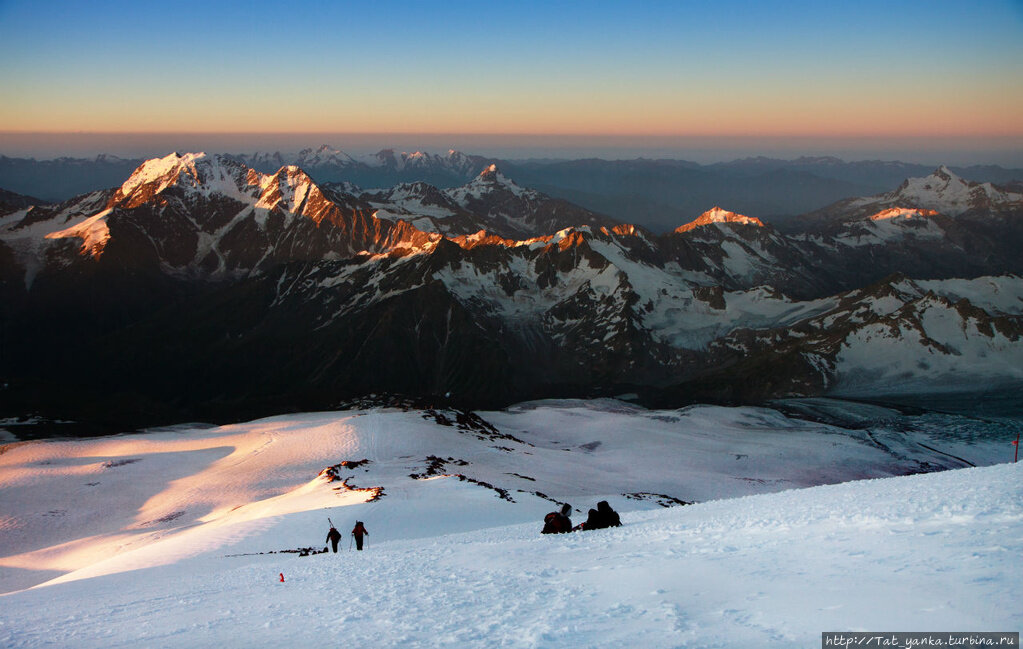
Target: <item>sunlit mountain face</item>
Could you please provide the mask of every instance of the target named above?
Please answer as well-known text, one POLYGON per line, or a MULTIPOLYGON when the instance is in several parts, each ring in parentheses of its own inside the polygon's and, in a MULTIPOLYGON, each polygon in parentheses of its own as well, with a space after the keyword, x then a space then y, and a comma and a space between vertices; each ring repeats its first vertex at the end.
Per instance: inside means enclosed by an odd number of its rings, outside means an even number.
MULTIPOLYGON (((518 184, 495 163, 485 164, 460 185, 444 188, 420 181, 364 190, 351 182, 321 183, 293 163, 263 173, 228 155, 172 154, 143 162, 119 184, 52 205, 13 195, 6 198, 0 228, 0 268, 6 305, 5 332, 19 343, 6 354, 12 384, 28 409, 60 407, 92 418, 111 394, 124 395, 116 416, 132 420, 258 414, 276 409, 319 408, 372 391, 452 396, 468 405, 501 405, 531 397, 634 394, 651 403, 674 405, 700 400, 747 403, 780 397, 858 391, 943 391, 976 379, 1010 385, 1020 377, 1022 194, 998 185, 963 180, 946 167, 875 196, 846 199, 775 228, 768 219, 715 207, 661 235, 518 184)), ((464 172, 480 161, 465 155, 392 154, 375 163, 410 167, 444 164, 464 172)), ((352 162, 336 151, 306 151, 307 160, 352 162)))
POLYGON ((1012 560, 1023 552, 1022 467, 1012 463, 1023 421, 1023 48, 1019 2, 578 2, 47 2, 0 1, 0 648, 319 647, 355 642, 376 649, 534 647, 799 647, 880 639, 870 628, 913 632, 911 643, 1007 644, 1023 617, 1023 584, 1012 560))

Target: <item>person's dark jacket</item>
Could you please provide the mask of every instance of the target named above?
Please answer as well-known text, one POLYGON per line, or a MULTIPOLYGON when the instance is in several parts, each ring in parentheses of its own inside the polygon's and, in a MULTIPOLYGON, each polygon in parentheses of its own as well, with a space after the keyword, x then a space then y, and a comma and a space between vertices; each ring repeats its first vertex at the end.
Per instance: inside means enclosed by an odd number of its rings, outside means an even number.
POLYGON ((601 516, 596 509, 590 509, 588 512, 588 516, 585 522, 580 527, 580 529, 587 530, 598 529, 605 526, 602 521, 601 516))
POLYGON ((597 509, 590 509, 587 520, 579 527, 583 530, 590 530, 601 529, 609 527, 617 527, 621 525, 620 518, 617 512, 612 509, 607 501, 602 501, 597 504, 597 509))
POLYGON ((602 501, 598 503, 597 509, 603 523, 603 527, 616 527, 621 526, 620 515, 612 509, 607 501, 602 501))

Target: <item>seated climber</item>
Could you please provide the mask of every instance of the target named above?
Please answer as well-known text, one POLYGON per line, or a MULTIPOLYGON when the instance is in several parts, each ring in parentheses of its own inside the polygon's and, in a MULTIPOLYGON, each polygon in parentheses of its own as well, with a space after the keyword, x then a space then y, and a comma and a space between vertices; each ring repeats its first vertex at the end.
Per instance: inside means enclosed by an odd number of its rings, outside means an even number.
POLYGON ((589 509, 587 520, 575 528, 581 530, 590 530, 621 526, 621 522, 618 513, 613 510, 607 501, 600 501, 597 506, 597 509, 589 509))
POLYGON ((545 523, 541 533, 545 534, 556 533, 566 533, 572 531, 572 524, 569 515, 571 511, 571 506, 565 503, 559 512, 551 512, 546 515, 544 519, 545 523))

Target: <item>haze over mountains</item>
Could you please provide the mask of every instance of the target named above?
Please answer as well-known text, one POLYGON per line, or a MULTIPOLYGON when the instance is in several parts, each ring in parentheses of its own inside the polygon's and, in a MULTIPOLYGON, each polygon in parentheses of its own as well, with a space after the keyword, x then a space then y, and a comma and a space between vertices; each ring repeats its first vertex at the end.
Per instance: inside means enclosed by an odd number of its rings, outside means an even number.
MULTIPOLYGON (((364 188, 389 188, 401 183, 424 182, 442 189, 463 185, 491 164, 497 163, 502 172, 519 184, 656 232, 665 232, 696 218, 712 205, 725 204, 738 212, 772 218, 775 226, 782 225, 788 217, 808 212, 848 197, 872 195, 893 189, 906 178, 927 176, 936 166, 879 160, 846 162, 833 157, 806 157, 790 160, 755 157, 714 164, 699 164, 682 160, 652 159, 614 160, 505 160, 453 151, 440 155, 421 152, 405 153, 387 149, 368 155, 353 155, 326 145, 294 153, 262 152, 229 156, 263 173, 271 173, 286 165, 297 165, 318 182, 349 182, 364 188)), ((0 187, 50 201, 62 201, 99 188, 119 185, 144 159, 126 159, 103 154, 93 159, 67 158, 40 160, 0 156, 0 187)), ((1002 183, 1023 182, 1023 170, 976 164, 968 167, 950 167, 955 174, 972 181, 1002 183)))
MULTIPOLYGON (((674 405, 695 401, 756 402, 781 396, 953 389, 971 380, 1013 384, 1023 380, 1023 218, 1023 195, 1001 186, 967 182, 945 166, 879 195, 846 200, 796 219, 785 232, 766 219, 716 207, 662 235, 630 225, 523 186, 491 164, 460 186, 444 189, 421 181, 365 191, 350 183, 319 183, 294 164, 264 173, 228 155, 167 155, 141 164, 116 188, 98 190, 52 206, 5 195, 0 227, 0 275, 4 304, 4 376, 23 408, 102 420, 96 406, 119 394, 118 416, 174 421, 186 417, 227 417, 330 406, 339 400, 378 391, 449 396, 468 406, 500 405, 534 397, 637 394, 649 404, 674 405)), ((465 156, 388 156, 374 158, 389 173, 416 167, 468 169, 465 156)))

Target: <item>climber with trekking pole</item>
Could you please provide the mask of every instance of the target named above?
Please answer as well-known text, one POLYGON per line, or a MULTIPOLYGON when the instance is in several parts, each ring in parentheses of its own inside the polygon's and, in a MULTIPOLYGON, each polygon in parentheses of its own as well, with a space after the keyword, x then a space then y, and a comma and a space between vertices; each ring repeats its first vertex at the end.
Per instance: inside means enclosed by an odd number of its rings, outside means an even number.
MULTIPOLYGON (((358 551, 362 551, 363 547, 363 537, 369 534, 362 521, 357 521, 351 533, 358 551)), ((351 542, 350 544, 350 551, 351 549, 351 542)))

